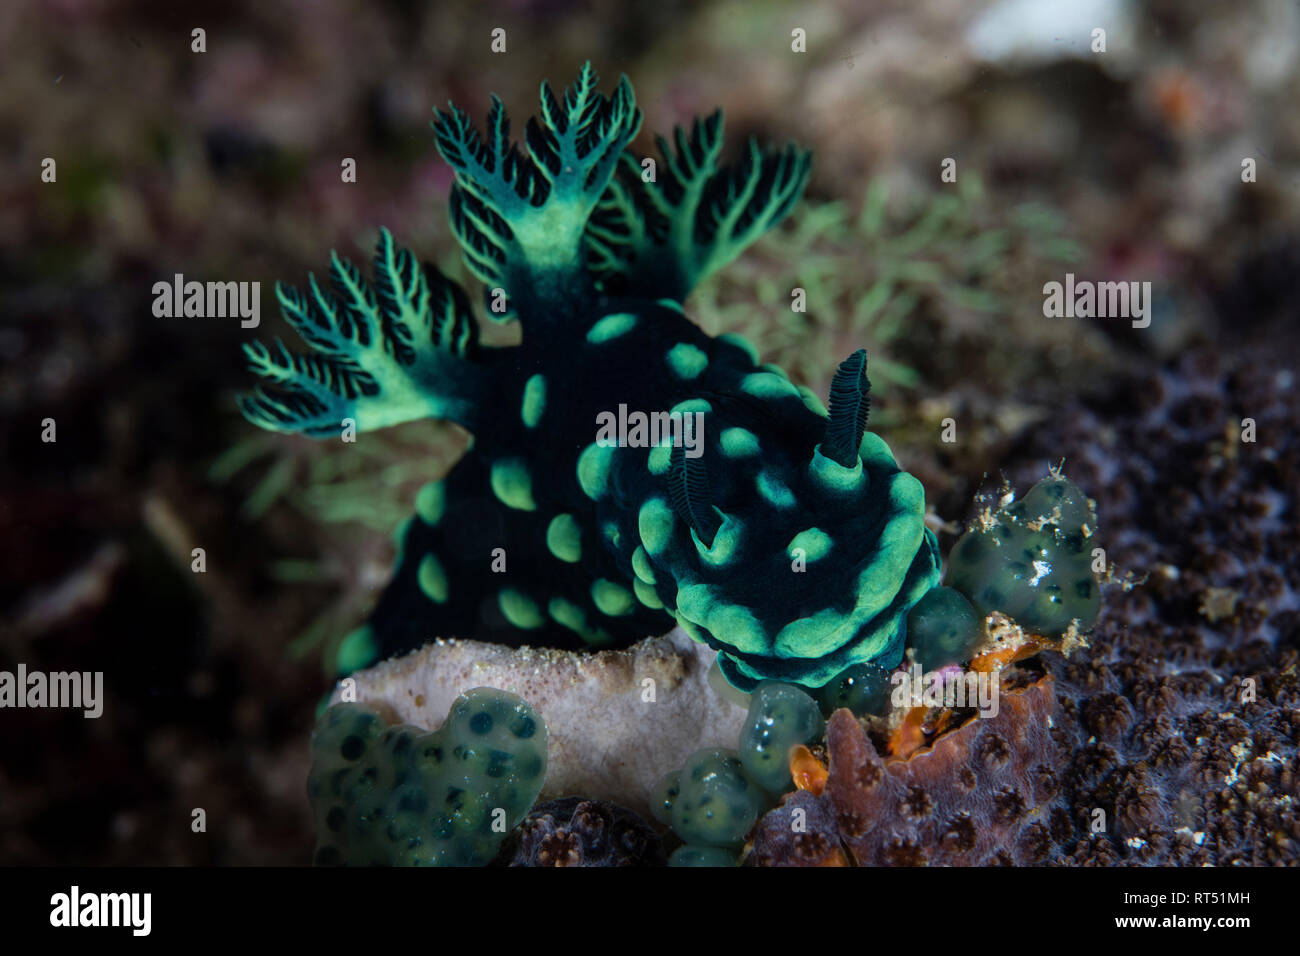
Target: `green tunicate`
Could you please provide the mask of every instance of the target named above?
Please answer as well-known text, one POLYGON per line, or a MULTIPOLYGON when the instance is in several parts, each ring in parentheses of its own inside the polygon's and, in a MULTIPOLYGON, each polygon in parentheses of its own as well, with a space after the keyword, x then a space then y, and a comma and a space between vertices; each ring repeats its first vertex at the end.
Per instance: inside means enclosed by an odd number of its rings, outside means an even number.
POLYGON ((739 427, 732 427, 723 430, 718 437, 724 455, 735 458, 757 455, 760 450, 758 441, 755 435, 747 429, 739 427))
POLYGON ((432 482, 423 486, 417 495, 415 503, 416 511, 420 518, 427 524, 431 526, 437 525, 445 512, 446 500, 446 494, 445 487, 442 482, 432 482))
POLYGON ((734 867, 739 865, 735 851, 720 847, 700 846, 687 844, 680 847, 671 854, 668 860, 668 867, 734 867))
POLYGON ((650 808, 653 816, 659 821, 667 825, 672 825, 672 810, 675 802, 680 794, 680 771, 674 771, 661 778, 652 794, 650 802, 650 808))
POLYGON ((547 388, 545 376, 539 373, 530 377, 525 384, 523 392, 521 411, 521 417, 526 427, 533 428, 538 424, 544 412, 546 404, 547 388))
POLYGON ((959 592, 950 587, 940 586, 930 590, 910 611, 907 620, 907 645, 914 649, 915 660, 925 670, 935 670, 951 664, 968 662, 983 637, 982 620, 968 600, 959 592))
POLYGON ((1078 486, 1066 478, 1050 477, 1036 484, 1021 500, 997 512, 988 526, 975 526, 958 540, 950 554, 947 584, 967 596, 981 615, 1001 610, 1027 631, 1051 637, 1061 637, 1076 618, 1083 630, 1093 626, 1100 611, 1100 583, 1092 568, 1092 534, 1098 525, 1090 502, 1078 486))
POLYGON ((672 825, 675 832, 687 843, 708 846, 740 846, 765 805, 765 797, 758 785, 749 777, 736 750, 707 749, 695 752, 686 762, 680 774, 679 792, 672 804, 672 825))
POLYGON ((636 326, 637 316, 630 313, 615 313, 604 317, 595 323, 586 335, 588 343, 599 344, 607 342, 623 335, 636 326))
POLYGON ((595 580, 591 588, 591 595, 594 603, 599 611, 608 616, 621 616, 631 613, 635 606, 633 596, 625 587, 609 580, 603 578, 595 580))
POLYGON ((449 595, 449 585, 445 571, 441 563, 433 553, 428 553, 423 556, 417 571, 417 579, 420 589, 428 598, 436 603, 445 603, 449 595))
POLYGON ((577 463, 577 475, 580 486, 588 497, 595 500, 605 493, 612 459, 616 446, 591 443, 580 453, 577 463))
POLYGON ((811 743, 822 735, 825 725, 817 704, 809 694, 794 685, 769 681, 760 683, 753 693, 746 719, 742 727, 739 744, 740 758, 750 778, 771 793, 778 794, 792 790, 793 783, 789 767, 789 751, 795 745, 811 743))
POLYGON ((823 714, 828 717, 837 709, 847 708, 857 717, 885 715, 889 710, 892 687, 890 670, 875 663, 868 662, 853 665, 843 671, 820 689, 817 695, 823 714))
POLYGON ((704 352, 696 346, 688 343, 679 343, 667 352, 666 361, 669 366, 678 377, 689 380, 698 377, 708 365, 708 359, 704 352))
POLYGON ((575 563, 580 561, 582 553, 580 528, 575 518, 570 514, 565 513, 555 516, 548 525, 546 536, 548 548, 555 557, 568 563, 575 563))
POLYGON ((490 483, 496 497, 509 507, 517 510, 530 511, 537 509, 533 498, 531 477, 524 462, 518 459, 496 461, 491 466, 490 483))
POLYGON ((312 740, 312 765, 308 778, 308 792, 317 835, 316 862, 321 865, 484 865, 495 857, 505 836, 526 816, 545 782, 548 732, 540 715, 523 699, 496 689, 478 688, 458 697, 441 727, 432 733, 407 725, 385 727, 379 716, 353 703, 331 706, 318 721, 312 740))
POLYGON ((498 602, 501 612, 513 626, 529 630, 541 627, 544 623, 544 617, 537 604, 521 592, 511 588, 501 589, 498 595, 498 602))

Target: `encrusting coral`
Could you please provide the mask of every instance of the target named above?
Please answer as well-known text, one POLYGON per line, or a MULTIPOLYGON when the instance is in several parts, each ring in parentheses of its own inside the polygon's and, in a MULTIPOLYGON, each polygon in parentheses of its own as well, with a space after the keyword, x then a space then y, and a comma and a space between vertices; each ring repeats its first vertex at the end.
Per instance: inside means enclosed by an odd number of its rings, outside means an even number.
POLYGON ((665 865, 666 859, 661 837, 634 813, 611 803, 570 797, 537 805, 504 843, 494 865, 533 867, 608 867, 665 865))
POLYGON ((1059 758, 1047 719, 1055 707, 1055 693, 1050 677, 1001 695, 999 714, 985 719, 972 719, 956 730, 938 737, 932 746, 901 759, 879 753, 858 721, 844 708, 832 715, 826 734, 830 773, 820 797, 804 790, 768 816, 756 832, 750 862, 755 865, 827 865, 841 846, 855 865, 972 865, 1033 862, 1033 848, 1054 823, 1045 809, 1060 789, 1056 770, 1059 758), (793 815, 799 809, 804 816, 797 827, 793 815))
POLYGON ((1295 490, 1300 484, 1300 445, 1292 426, 1300 411, 1292 372, 1260 352, 1234 359, 1199 350, 1167 370, 1124 384, 1106 401, 1129 411, 1105 419, 1090 405, 1073 406, 1029 445, 1017 477, 1036 475, 1044 457, 1061 455, 1106 505, 1109 526, 1125 529, 1105 539, 1107 561, 1126 571, 1088 639, 1068 656, 1051 651, 1000 669, 1004 689, 997 717, 938 725, 945 713, 921 708, 920 744, 896 755, 874 728, 839 710, 828 727, 829 779, 821 796, 800 791, 759 821, 746 862, 757 865, 829 865, 841 851, 860 864, 1008 863, 1019 865, 1295 865, 1300 858, 1300 601, 1300 537, 1295 490), (803 829, 792 828, 792 814, 803 809, 803 829))

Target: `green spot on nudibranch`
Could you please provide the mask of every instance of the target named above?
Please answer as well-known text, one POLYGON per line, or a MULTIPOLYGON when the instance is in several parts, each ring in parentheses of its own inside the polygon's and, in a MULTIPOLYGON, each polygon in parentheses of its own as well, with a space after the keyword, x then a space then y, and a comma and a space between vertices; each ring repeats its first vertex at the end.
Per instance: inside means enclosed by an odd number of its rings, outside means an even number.
POLYGON ((807 561, 815 561, 826 555, 829 551, 833 543, 831 537, 818 528, 814 527, 800 532, 791 540, 787 548, 787 553, 792 559, 796 549, 801 549, 807 561))
POLYGON ((728 332, 717 337, 719 341, 726 342, 740 349, 747 354, 753 364, 758 364, 759 353, 756 347, 746 338, 738 333, 732 332, 728 332))
POLYGON ((675 311, 684 315, 684 310, 681 303, 673 299, 667 298, 663 298, 656 300, 656 304, 675 311))
POLYGON ((394 568, 404 563, 406 541, 411 525, 415 521, 415 516, 409 516, 403 520, 394 531, 392 538, 395 548, 394 568))
POLYGON ((679 377, 685 379, 693 379, 697 377, 704 371, 708 364, 708 359, 704 352, 694 345, 687 343, 679 343, 667 352, 666 361, 671 370, 679 377))
POLYGON ((708 401, 702 398, 691 398, 678 403, 670 409, 670 414, 708 413, 712 411, 712 407, 708 401))
POLYGON ((352 631, 341 641, 336 656, 336 667, 340 674, 350 673, 370 665, 379 657, 379 649, 372 630, 367 624, 352 631))
MULTIPOLYGON (((760 653, 768 650, 769 642, 766 630, 747 607, 726 602, 717 586, 700 583, 680 588, 675 598, 680 622, 687 621, 715 635, 726 635, 727 644, 743 653, 760 653)), ((683 628, 690 633, 691 629, 683 623, 683 628)))
POLYGON ((585 627, 585 613, 576 605, 562 598, 553 598, 548 604, 548 611, 551 617, 563 626, 580 633, 585 627))
POLYGON ((656 581, 654 573, 644 547, 638 546, 633 553, 631 561, 636 578, 648 585, 653 585, 656 581))
POLYGON ((549 522, 546 534, 547 547, 555 557, 568 563, 576 563, 581 560, 582 551, 580 526, 572 515, 567 513, 558 515, 549 522))
POLYGON ((494 462, 491 467, 490 484, 496 497, 509 507, 517 510, 530 511, 537 509, 532 494, 532 482, 526 466, 520 459, 510 459, 494 462))
POLYGON ((653 610, 661 610, 664 606, 653 586, 644 582, 638 578, 633 581, 633 586, 636 597, 643 605, 653 610))
POLYGON ((541 418, 546 406, 547 386, 545 377, 539 373, 529 378, 524 387, 521 411, 521 417, 526 427, 535 428, 541 418))
POLYGON ((577 477, 583 492, 590 498, 595 500, 605 493, 611 462, 616 446, 603 446, 592 442, 580 453, 577 463, 577 477))
POLYGON ((801 398, 796 388, 788 379, 770 372, 765 371, 750 374, 744 377, 740 384, 740 390, 750 395, 763 399, 772 399, 795 396, 801 398))
POLYGON ((637 315, 630 313, 616 313, 606 316, 595 323, 588 332, 586 336, 588 342, 594 344, 600 344, 621 336, 631 330, 637 323, 637 315))
POLYGON ((622 538, 621 531, 616 521, 605 521, 602 527, 602 532, 605 538, 615 550, 621 550, 621 542, 622 538))
POLYGON ((533 501, 533 479, 528 474, 528 466, 515 457, 491 464, 491 489, 504 505, 518 511, 537 511, 537 505, 533 501))
POLYGON ((647 500, 641 507, 638 514, 638 531, 643 544, 648 554, 652 555, 659 554, 668 546, 673 528, 674 517, 672 509, 663 498, 655 497, 647 500))
POLYGON ((421 488, 416 497, 415 506, 418 516, 427 524, 431 526, 437 525, 445 512, 446 500, 446 491, 443 482, 433 482, 425 485, 421 488))
POLYGON ((512 625, 521 629, 535 629, 543 626, 544 618, 540 609, 535 602, 519 591, 511 588, 501 589, 498 595, 498 602, 501 612, 512 625))
POLYGON ((556 597, 549 602, 548 613, 556 622, 578 634, 586 642, 593 645, 609 643, 612 639, 607 633, 599 629, 590 630, 587 625, 585 612, 577 605, 563 598, 556 597))
POLYGON ((759 445, 757 437, 747 429, 739 427, 732 427, 723 430, 718 437, 724 456, 735 458, 759 454, 759 445))
POLYGON ((823 418, 828 417, 828 411, 818 395, 811 389, 804 385, 797 385, 796 387, 806 407, 823 418))
POLYGON ((777 478, 765 470, 758 474, 756 482, 759 493, 772 505, 779 508, 790 508, 795 506, 796 498, 789 488, 777 478))
POLYGON ((668 444, 656 446, 650 450, 647 460, 647 467, 650 473, 656 475, 666 474, 670 466, 672 445, 670 439, 668 444))
POLYGON ((449 593, 449 586, 445 571, 437 557, 431 553, 427 553, 421 560, 417 573, 417 578, 420 589, 428 598, 436 603, 446 603, 449 593))
POLYGON ((614 582, 603 578, 595 580, 591 588, 591 596, 598 610, 605 615, 613 617, 621 616, 631 613, 634 607, 633 595, 624 587, 614 582))

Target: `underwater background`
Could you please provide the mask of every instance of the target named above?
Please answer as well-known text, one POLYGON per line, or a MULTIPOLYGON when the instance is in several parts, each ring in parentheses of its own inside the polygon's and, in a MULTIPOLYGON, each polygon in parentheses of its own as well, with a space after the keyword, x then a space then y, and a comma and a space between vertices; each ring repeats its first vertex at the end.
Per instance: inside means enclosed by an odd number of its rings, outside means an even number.
MULTIPOLYGON (((364 260, 380 225, 473 290, 445 220, 451 171, 434 149, 430 111, 452 99, 478 119, 494 91, 520 120, 532 111, 539 79, 565 85, 589 59, 609 88, 621 72, 633 80, 646 120, 638 141, 722 106, 732 152, 748 136, 812 149, 814 169, 803 201, 784 224, 692 294, 685 311, 710 333, 741 332, 797 382, 824 396, 841 359, 862 346, 871 354, 872 426, 925 487, 946 553, 978 492, 1030 485, 1057 464, 1095 500, 1112 559, 1138 586, 1111 585, 1093 642, 1056 671, 1063 720, 1080 731, 1038 796, 1062 815, 1047 814, 1038 862, 1294 863, 1298 855, 1296 665, 1300 644, 1300 454, 1295 376, 1300 282, 1300 11, 1287 2, 875 3, 282 3, 59 3, 8 3, 0 14, 0 163, 0 534, 0 669, 106 671, 104 716, 13 709, 0 714, 0 864, 291 864, 309 860, 308 739, 340 639, 374 606, 417 489, 452 466, 468 440, 456 427, 420 421, 368 435, 345 455, 321 442, 257 431, 240 417, 234 397, 248 386, 238 319, 154 317, 152 285, 173 276, 263 283, 262 338, 286 330, 270 304, 274 280, 297 282, 333 249, 364 260), (1152 323, 1043 317, 1043 285, 1066 277, 1151 281, 1152 323), (1102 805, 1116 821, 1113 838, 1082 841, 1078 808, 1102 805), (1220 705, 1250 677, 1261 702, 1237 717, 1220 705), (1106 23, 1107 52, 1091 53, 1087 35, 1106 23), (41 183, 41 160, 58 157, 58 184, 41 183), (808 30, 809 53, 790 52, 791 28, 808 30), (790 311, 791 286, 808 290, 808 313, 790 311), (357 159, 357 182, 339 183, 342 156, 357 159), (496 26, 510 31, 506 54, 488 48, 496 26), (192 547, 207 550, 207 571, 191 574, 192 547), (192 808, 207 810, 207 833, 190 831, 192 808), (957 183, 940 182, 943 159, 956 158, 957 183), (207 52, 191 52, 193 27, 207 30, 207 52), (58 442, 41 442, 44 418, 58 421, 58 442), (947 418, 960 423, 957 442, 938 440, 947 418), (1242 419, 1256 421, 1257 442, 1241 441, 1242 419)), ((900 845, 885 862, 941 861, 943 849, 900 845)), ((483 324, 485 341, 508 341, 509 330, 483 324)))

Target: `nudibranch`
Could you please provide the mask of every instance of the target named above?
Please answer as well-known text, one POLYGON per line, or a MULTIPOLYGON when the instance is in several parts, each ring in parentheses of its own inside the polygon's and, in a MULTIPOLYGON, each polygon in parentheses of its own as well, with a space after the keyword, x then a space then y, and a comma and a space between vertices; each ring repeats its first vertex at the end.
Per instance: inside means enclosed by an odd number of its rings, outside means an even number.
POLYGON ((381 231, 369 284, 353 264, 334 254, 326 283, 311 277, 305 292, 276 287, 283 315, 313 349, 306 356, 252 342, 245 347, 253 369, 268 381, 240 401, 245 416, 264 428, 325 438, 430 417, 454 421, 473 433, 472 447, 445 477, 422 488, 400 537, 395 572, 367 624, 343 643, 338 664, 342 674, 447 635, 538 646, 599 647, 629 643, 677 626, 716 649, 725 678, 744 691, 770 679, 819 688, 853 664, 897 665, 903 654, 906 614, 940 577, 937 541, 924 524, 924 490, 867 426, 870 389, 865 351, 851 354, 834 377, 828 409, 736 335, 709 336, 687 318, 683 307, 692 288, 784 217, 805 189, 811 155, 792 146, 764 151, 751 140, 735 164, 719 165, 724 126, 720 111, 657 141, 661 159, 640 158, 629 148, 642 120, 626 77, 607 98, 589 64, 561 99, 543 82, 540 117, 529 121, 522 150, 510 141, 506 110, 494 96, 484 136, 457 107, 435 114, 436 145, 455 173, 449 217, 468 269, 484 283, 489 319, 520 322, 520 345, 486 347, 464 290, 381 231), (611 442, 596 427, 623 409, 653 421, 702 422, 702 433, 679 429, 652 445, 636 427, 611 442))

